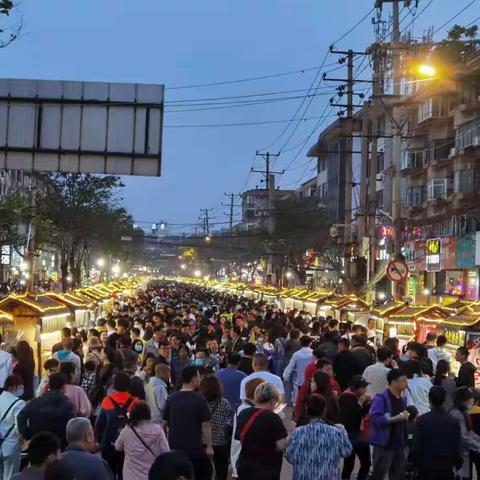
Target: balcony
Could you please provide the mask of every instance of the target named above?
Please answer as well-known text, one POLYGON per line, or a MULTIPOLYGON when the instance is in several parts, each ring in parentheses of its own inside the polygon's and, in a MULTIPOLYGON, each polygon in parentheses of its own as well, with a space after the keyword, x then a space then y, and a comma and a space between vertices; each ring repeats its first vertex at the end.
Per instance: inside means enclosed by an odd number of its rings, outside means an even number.
POLYGON ((425 149, 423 150, 406 150, 402 151, 401 162, 401 173, 404 175, 411 175, 420 172, 424 170, 429 160, 430 156, 430 151, 425 149))
POLYGON ((460 153, 466 150, 473 149, 478 149, 480 146, 480 119, 477 119, 474 121, 466 124, 458 128, 455 141, 455 145, 456 151, 460 153))

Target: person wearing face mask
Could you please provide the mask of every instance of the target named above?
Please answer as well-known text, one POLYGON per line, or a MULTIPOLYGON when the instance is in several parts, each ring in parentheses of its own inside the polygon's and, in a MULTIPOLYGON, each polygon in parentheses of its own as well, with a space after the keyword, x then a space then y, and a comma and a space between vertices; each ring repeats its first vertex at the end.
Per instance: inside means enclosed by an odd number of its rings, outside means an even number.
POLYGON ((4 385, 4 390, 0 396, 0 437, 2 441, 0 449, 0 480, 5 480, 10 478, 19 471, 21 450, 20 445, 20 435, 16 426, 16 420, 18 413, 25 407, 25 401, 20 399, 24 392, 23 383, 22 379, 16 375, 11 375, 6 378, 4 385))
POLYGON ((93 429, 90 422, 87 418, 78 417, 72 419, 67 423, 66 430, 66 434, 68 446, 62 458, 65 462, 75 474, 75 480, 110 480, 114 477, 108 465, 101 457, 94 454, 96 444, 93 429))
POLYGON ((461 447, 462 451, 463 464, 461 468, 457 470, 457 474, 460 479, 471 479, 471 473, 470 458, 471 454, 478 456, 480 453, 480 437, 472 429, 472 422, 470 412, 474 405, 474 399, 473 392, 467 387, 459 387, 456 392, 454 402, 454 406, 450 411, 450 415, 454 417, 458 422, 460 426, 462 443, 461 447))

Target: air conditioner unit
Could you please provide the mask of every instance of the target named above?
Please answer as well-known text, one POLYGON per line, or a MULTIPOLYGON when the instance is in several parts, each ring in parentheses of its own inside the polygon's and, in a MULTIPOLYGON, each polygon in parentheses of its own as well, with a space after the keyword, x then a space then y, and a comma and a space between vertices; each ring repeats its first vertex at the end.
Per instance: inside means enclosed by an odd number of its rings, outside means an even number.
POLYGON ((449 159, 455 157, 457 154, 457 150, 454 146, 452 149, 451 147, 448 157, 449 159))
POLYGON ((480 145, 480 136, 474 136, 473 138, 472 145, 475 147, 479 147, 480 145))

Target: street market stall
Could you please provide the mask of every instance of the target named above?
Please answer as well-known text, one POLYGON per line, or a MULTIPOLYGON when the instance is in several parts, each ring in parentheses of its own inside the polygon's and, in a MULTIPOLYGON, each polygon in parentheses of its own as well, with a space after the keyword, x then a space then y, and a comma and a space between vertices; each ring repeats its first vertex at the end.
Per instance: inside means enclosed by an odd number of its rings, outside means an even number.
POLYGON ((45 295, 55 301, 66 306, 71 311, 73 319, 72 326, 79 328, 87 328, 90 326, 90 322, 93 316, 95 308, 95 304, 93 300, 88 299, 83 299, 72 293, 59 294, 51 292, 49 292, 43 295, 45 295))
POLYGON ((14 344, 19 340, 26 340, 31 345, 35 352, 34 357, 38 373, 41 374, 43 362, 51 356, 51 350, 54 344, 61 340, 61 329, 71 321, 72 316, 70 311, 67 307, 44 295, 40 296, 29 292, 21 295, 11 294, 0 302, 0 309, 12 317, 13 323, 5 329, 5 340, 9 343, 14 344))

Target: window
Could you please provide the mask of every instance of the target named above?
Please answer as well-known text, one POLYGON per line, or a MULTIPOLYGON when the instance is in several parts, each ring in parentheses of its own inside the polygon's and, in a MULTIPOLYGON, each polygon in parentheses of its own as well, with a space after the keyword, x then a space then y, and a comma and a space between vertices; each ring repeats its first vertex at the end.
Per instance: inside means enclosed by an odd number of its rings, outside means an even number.
POLYGON ((383 173, 384 169, 384 152, 378 152, 377 155, 377 169, 376 173, 379 174, 383 173))
POLYGON ((326 171, 326 158, 324 157, 319 157, 318 160, 318 171, 319 173, 324 171, 325 169, 326 171))
POLYGON ((478 191, 480 184, 480 170, 462 170, 454 173, 454 193, 472 193, 478 191))
POLYGON ((427 189, 427 196, 428 200, 437 199, 446 199, 447 195, 448 195, 451 188, 451 179, 435 179, 437 180, 432 180, 428 182, 427 189))
POLYGON ((416 151, 404 150, 401 157, 401 169, 419 169, 423 168, 428 161, 429 155, 428 156, 429 150, 420 150, 416 151))
POLYGON ((324 183, 318 186, 318 196, 321 198, 325 198, 327 195, 327 183, 324 183))
POLYGON ((376 192, 376 208, 378 208, 382 209, 383 207, 383 190, 380 190, 376 192))
POLYGON ((447 99, 441 98, 430 98, 425 102, 418 107, 418 124, 429 119, 442 117, 448 114, 448 103, 447 99))
POLYGON ((480 147, 480 118, 474 121, 462 126, 458 128, 456 136, 455 144, 456 148, 460 150, 470 147, 480 147))
POLYGON ((425 190, 423 186, 418 187, 408 187, 406 190, 406 195, 405 202, 407 207, 420 206, 425 199, 425 190))

